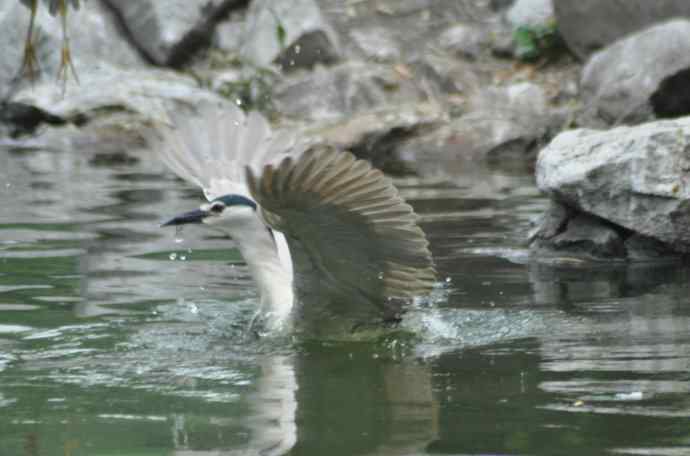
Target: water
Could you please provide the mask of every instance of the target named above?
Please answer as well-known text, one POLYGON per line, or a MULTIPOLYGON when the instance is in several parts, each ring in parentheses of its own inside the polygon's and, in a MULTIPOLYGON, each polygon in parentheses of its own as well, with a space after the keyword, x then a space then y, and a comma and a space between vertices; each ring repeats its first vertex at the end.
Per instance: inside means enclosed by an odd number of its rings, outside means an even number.
POLYGON ((258 299, 245 267, 232 242, 192 228, 181 233, 157 228, 161 220, 199 205, 200 194, 164 172, 162 166, 149 157, 102 156, 92 151, 0 151, 0 456, 35 455, 353 455, 481 454, 501 455, 690 454, 690 306, 687 267, 671 264, 622 266, 552 265, 529 263, 523 241, 530 222, 547 204, 537 193, 527 170, 471 167, 448 182, 400 181, 404 193, 422 215, 444 284, 433 301, 414 312, 410 323, 422 337, 421 343, 392 337, 371 343, 296 343, 251 338, 245 331, 258 299))

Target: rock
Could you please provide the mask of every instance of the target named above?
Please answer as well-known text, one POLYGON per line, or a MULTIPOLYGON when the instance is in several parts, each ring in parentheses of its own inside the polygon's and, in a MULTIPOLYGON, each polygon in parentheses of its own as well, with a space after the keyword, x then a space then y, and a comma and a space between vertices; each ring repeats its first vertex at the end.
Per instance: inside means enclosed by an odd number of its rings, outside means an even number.
POLYGON ((490 37, 486 29, 476 25, 470 24, 457 24, 442 32, 439 38, 439 43, 441 47, 457 56, 471 59, 475 59, 479 56, 483 49, 487 48, 491 43, 490 37))
POLYGON ((361 52, 363 57, 377 61, 396 61, 401 59, 401 50, 399 45, 399 41, 390 30, 382 27, 365 27, 351 30, 349 34, 351 38, 361 52))
POLYGON ((599 218, 569 207, 552 199, 549 206, 529 238, 532 256, 542 262, 559 263, 563 264, 587 260, 610 261, 626 260, 631 261, 653 261, 678 260, 681 255, 659 240, 635 233, 599 218))
POLYGON ((340 54, 337 36, 330 25, 323 16, 315 0, 292 0, 288 2, 268 0, 256 0, 251 3, 246 20, 246 32, 243 38, 244 45, 241 50, 242 57, 257 66, 264 67, 277 63, 285 70, 297 68, 310 67, 317 63, 332 63, 338 60, 340 54))
POLYGON ((308 128, 305 133, 317 141, 333 145, 340 149, 349 150, 359 157, 369 160, 378 168, 390 173, 399 174, 415 170, 407 166, 398 160, 395 153, 400 144, 406 140, 424 133, 436 127, 447 119, 438 105, 430 103, 422 103, 380 108, 355 114, 344 120, 333 123, 326 123, 308 128))
POLYGON ((540 87, 530 83, 518 83, 505 87, 493 87, 472 95, 467 104, 467 113, 425 136, 413 139, 399 149, 405 160, 418 155, 418 160, 431 161, 443 161, 463 158, 477 160, 495 160, 516 159, 525 165, 530 161, 525 158, 545 135, 549 129, 549 123, 555 121, 557 117, 548 110, 544 93, 540 87))
POLYGON ((629 259, 635 261, 666 260, 676 260, 682 258, 678 252, 674 252, 668 245, 652 238, 638 234, 634 234, 625 239, 625 248, 629 259))
MULTIPOLYGON (((86 2, 77 10, 70 10, 68 17, 67 28, 72 58, 78 76, 95 66, 104 63, 139 68, 145 65, 143 60, 122 35, 115 25, 112 13, 99 1, 94 0, 86 2)), ((26 35, 29 25, 30 11, 16 1, 0 2, 0 27, 3 31, 0 35, 0 53, 3 57, 0 61, 0 100, 22 87, 30 86, 31 82, 25 79, 15 79, 20 69, 23 52, 23 39, 26 35)), ((55 85, 60 65, 60 57, 63 44, 63 33, 60 20, 49 15, 46 7, 40 7, 37 13, 34 33, 36 37, 36 53, 42 79, 55 85)))
POLYGON ((494 11, 499 11, 510 8, 511 7, 515 0, 490 0, 490 8, 494 11))
POLYGON ((608 131, 574 130, 561 133, 539 154, 536 170, 538 188, 556 201, 578 211, 599 217, 631 233, 636 233, 661 241, 677 252, 690 252, 690 185, 687 180, 690 167, 690 118, 686 117, 675 121, 658 121, 634 127, 621 127, 608 131))
POLYGON ((493 33, 493 38, 491 41, 491 51, 493 56, 500 58, 513 58, 515 55, 515 42, 513 34, 507 30, 498 30, 493 33))
POLYGON ((406 74, 402 74, 390 66, 366 62, 351 61, 329 67, 318 67, 310 73, 302 73, 289 77, 278 83, 274 90, 273 101, 278 112, 296 119, 312 121, 331 121, 392 103, 412 103, 422 100, 424 96, 406 74))
MULTIPOLYGON (((410 64, 416 77, 421 80, 426 81, 436 87, 440 93, 451 94, 468 93, 482 86, 482 82, 478 73, 472 68, 464 62, 450 56, 440 53, 437 55, 430 53, 417 60, 410 62, 410 64)), ((445 98, 450 102, 453 100, 445 98)))
POLYGON ((17 94, 16 101, 39 109, 50 115, 73 123, 86 124, 97 118, 125 114, 124 121, 140 125, 142 121, 166 121, 169 104, 175 102, 191 104, 204 99, 226 102, 225 100, 211 92, 199 88, 194 79, 167 71, 151 69, 145 70, 125 70, 104 64, 84 71, 80 76, 80 82, 69 81, 65 90, 53 81, 48 81, 31 88, 25 89, 17 94))
POLYGON ((57 116, 53 115, 33 106, 22 103, 10 102, 2 102, 0 105, 0 125, 4 125, 5 129, 0 136, 9 136, 14 138, 23 135, 33 133, 36 128, 41 124, 64 125, 67 121, 57 116))
POLYGON ((534 231, 529 237, 531 241, 535 239, 550 239, 563 232, 564 231, 569 219, 572 218, 573 212, 571 209, 564 205, 552 200, 549 205, 546 211, 537 225, 534 231))
POLYGON ((190 60, 199 49, 210 44, 216 25, 232 11, 246 6, 250 0, 131 0, 125 1, 105 0, 112 9, 116 12, 140 51, 152 61, 160 65, 180 66, 190 60))
MULTIPOLYGON (((665 92, 662 83, 669 78, 690 67, 690 21, 680 19, 657 25, 621 40, 594 55, 583 69, 581 84, 582 93, 588 108, 595 110, 599 116, 610 122, 618 122, 622 120, 633 122, 648 120, 652 117, 653 109, 652 99, 657 91, 661 90, 667 95, 656 95, 658 100, 673 98, 677 93, 668 93, 668 89, 673 90, 673 84, 667 85, 665 92)), ((681 110, 676 107, 673 112, 690 112, 690 105, 681 110)), ((663 106, 663 101, 658 101, 657 105, 663 106)))
POLYGON ((523 26, 538 26, 545 25, 553 21, 555 16, 552 0, 516 0, 512 6, 506 11, 506 18, 511 25, 515 28, 523 26))
POLYGON ((557 251, 559 255, 568 254, 576 257, 611 260, 624 260, 626 255, 623 238, 615 229, 602 220, 587 214, 580 213, 567 221, 561 232, 549 238, 540 239, 537 243, 537 247, 542 253, 546 250, 551 251, 557 251))
POLYGON ((234 55, 238 55, 242 46, 245 19, 245 15, 243 11, 236 11, 227 19, 217 24, 215 31, 215 40, 214 45, 218 48, 234 55))
POLYGON ((586 59, 591 53, 604 47, 623 37, 660 22, 676 17, 690 17, 690 2, 683 0, 628 0, 622 1, 600 0, 553 0, 555 13, 560 33, 571 50, 582 59, 586 59))

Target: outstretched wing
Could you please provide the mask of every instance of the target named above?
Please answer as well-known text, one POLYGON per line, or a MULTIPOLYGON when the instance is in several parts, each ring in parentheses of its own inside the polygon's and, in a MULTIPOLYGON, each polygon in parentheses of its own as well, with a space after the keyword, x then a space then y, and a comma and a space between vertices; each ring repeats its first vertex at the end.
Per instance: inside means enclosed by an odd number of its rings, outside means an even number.
POLYGON ((211 200, 221 195, 234 194, 250 197, 245 179, 244 166, 259 166, 279 157, 294 153, 293 149, 301 147, 297 141, 297 136, 291 131, 272 132, 267 120, 260 113, 252 112, 247 115, 232 103, 222 104, 205 101, 194 108, 177 110, 169 113, 170 125, 160 125, 157 129, 145 132, 148 142, 166 164, 180 177, 202 188, 207 199, 211 200))
MULTIPOLYGON (((298 300, 307 306, 311 301, 328 302, 329 294, 341 297, 331 301, 332 306, 349 305, 350 301, 359 302, 387 313, 391 310, 387 305, 396 298, 408 298, 429 293, 435 281, 435 271, 425 235, 417 223, 417 218, 410 205, 406 204, 391 181, 367 162, 356 158, 348 152, 338 152, 331 148, 320 146, 308 149, 298 156, 283 158, 279 163, 266 165, 258 171, 247 166, 246 174, 250 192, 262 208, 266 221, 287 237, 294 268, 294 283, 298 300)), ((332 307, 323 314, 349 312, 353 309, 336 309, 332 307)))

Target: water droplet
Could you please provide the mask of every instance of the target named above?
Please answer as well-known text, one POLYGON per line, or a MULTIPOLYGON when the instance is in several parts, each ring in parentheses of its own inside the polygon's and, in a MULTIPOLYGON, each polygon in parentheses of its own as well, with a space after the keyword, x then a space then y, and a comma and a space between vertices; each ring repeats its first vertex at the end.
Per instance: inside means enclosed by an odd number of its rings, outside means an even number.
POLYGON ((237 106, 241 107, 243 103, 241 99, 240 98, 237 98, 236 100, 235 98, 235 102, 237 106))
POLYGON ((298 44, 296 46, 295 44, 294 50, 295 54, 300 54, 301 50, 301 46, 298 44))
POLYGON ((239 121, 235 121, 233 122, 235 126, 239 127, 240 126, 240 122, 239 121))
POLYGON ((192 252, 192 248, 188 248, 187 251, 188 254, 191 254, 192 252))
POLYGON ((174 252, 173 252, 169 254, 169 258, 171 261, 175 261, 177 258, 177 254, 174 252))
POLYGON ((175 243, 181 243, 185 240, 184 239, 182 235, 183 231, 183 227, 180 225, 179 224, 176 228, 175 233, 175 243))
POLYGON ((180 258, 181 261, 186 261, 187 258, 186 255, 181 255, 180 258))
POLYGON ((381 271, 378 275, 378 279, 381 280, 385 279, 384 278, 384 273, 382 272, 381 271))
POLYGON ((198 314, 199 310, 196 304, 194 303, 190 303, 188 307, 190 312, 193 314, 198 314))
POLYGON ((446 283, 450 283, 452 281, 451 277, 446 277, 445 280, 446 283))

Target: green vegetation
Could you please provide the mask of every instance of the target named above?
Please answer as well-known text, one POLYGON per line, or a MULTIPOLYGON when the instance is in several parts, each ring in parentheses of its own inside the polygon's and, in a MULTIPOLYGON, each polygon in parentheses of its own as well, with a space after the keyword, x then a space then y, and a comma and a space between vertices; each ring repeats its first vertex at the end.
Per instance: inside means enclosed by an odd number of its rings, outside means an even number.
POLYGON ((518 59, 526 61, 533 61, 542 58, 549 57, 563 49, 563 43, 561 38, 555 21, 550 22, 542 25, 519 26, 513 33, 513 38, 515 45, 515 55, 518 59))
POLYGON ((251 76, 243 77, 237 80, 223 83, 216 91, 222 96, 234 102, 246 112, 257 110, 269 114, 274 111, 272 99, 273 92, 272 87, 275 80, 275 74, 271 70, 263 68, 255 68, 251 76))

